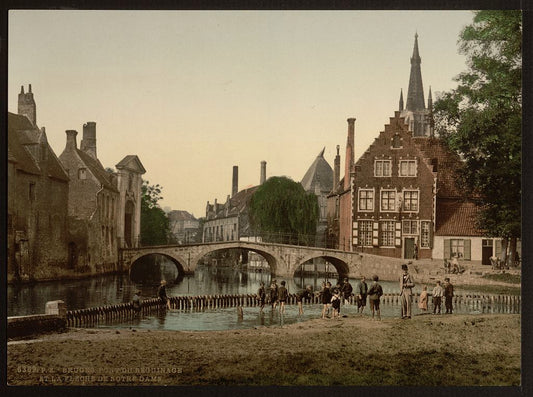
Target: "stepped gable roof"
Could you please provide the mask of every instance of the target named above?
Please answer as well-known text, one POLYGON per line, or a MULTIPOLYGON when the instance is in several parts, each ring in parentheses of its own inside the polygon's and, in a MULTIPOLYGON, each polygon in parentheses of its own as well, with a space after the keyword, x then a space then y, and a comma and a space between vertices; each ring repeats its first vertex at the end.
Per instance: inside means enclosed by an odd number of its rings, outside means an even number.
POLYGON ((115 192, 118 192, 118 189, 110 182, 109 176, 107 172, 102 165, 99 160, 96 160, 81 150, 76 148, 77 153, 80 158, 90 171, 97 179, 101 184, 104 187, 115 192))
POLYGON ((437 185, 437 197, 460 197, 462 196, 456 184, 457 175, 456 173, 461 166, 462 162, 459 156, 448 149, 441 139, 434 137, 420 137, 415 139, 415 143, 424 156, 428 160, 428 164, 431 169, 433 159, 436 159, 437 185))
POLYGON ((333 188, 333 171, 330 165, 324 158, 325 147, 318 155, 305 174, 300 183, 303 187, 305 191, 314 191, 317 184, 319 185, 319 190, 330 192, 333 188))
POLYGON ((116 166, 117 169, 126 168, 132 171, 143 174, 147 172, 146 171, 140 160, 137 155, 126 155, 116 166))
POLYGON ((472 201, 450 200, 442 199, 437 201, 437 214, 435 235, 452 236, 482 236, 482 232, 475 227, 475 221, 478 211, 478 207, 472 201))
POLYGON ((182 221, 191 220, 197 220, 193 215, 188 212, 184 210, 173 210, 168 213, 168 216, 171 220, 175 221, 179 221, 184 220, 182 221))

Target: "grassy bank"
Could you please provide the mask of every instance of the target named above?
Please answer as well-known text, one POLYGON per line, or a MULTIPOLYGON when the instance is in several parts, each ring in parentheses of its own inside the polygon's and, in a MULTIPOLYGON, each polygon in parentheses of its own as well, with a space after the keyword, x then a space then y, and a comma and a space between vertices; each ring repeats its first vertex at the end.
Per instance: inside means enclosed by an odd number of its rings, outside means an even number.
POLYGON ((483 278, 490 280, 498 281, 503 282, 514 284, 520 284, 521 282, 521 275, 519 274, 503 273, 495 273, 493 274, 487 274, 483 275, 483 278))
POLYGON ((520 315, 420 315, 411 320, 389 319, 374 321, 367 317, 351 317, 338 319, 313 320, 276 328, 197 332, 154 331, 127 329, 74 330, 65 334, 53 335, 32 343, 27 341, 8 344, 8 383, 12 385, 131 385, 146 384, 169 385, 412 385, 520 385, 520 315))

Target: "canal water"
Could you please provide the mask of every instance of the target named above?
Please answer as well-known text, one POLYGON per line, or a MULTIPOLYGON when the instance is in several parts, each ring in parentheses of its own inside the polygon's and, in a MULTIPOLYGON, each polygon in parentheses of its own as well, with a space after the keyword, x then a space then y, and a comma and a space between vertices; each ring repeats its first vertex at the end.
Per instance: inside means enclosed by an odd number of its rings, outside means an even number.
MULTIPOLYGON (((199 266, 193 275, 180 277, 172 263, 161 264, 160 272, 143 277, 124 274, 103 276, 80 280, 45 282, 28 285, 9 285, 7 291, 8 316, 30 315, 43 313, 47 301, 62 300, 66 303, 68 310, 72 310, 130 302, 135 292, 141 289, 143 298, 156 297, 160 279, 167 279, 167 292, 168 296, 198 295, 256 294, 261 280, 267 287, 272 279, 267 269, 248 271, 231 267, 199 266)), ((157 315, 137 319, 132 322, 112 326, 174 330, 217 330, 247 328, 267 326, 279 326, 320 317, 321 305, 304 305, 304 315, 300 318, 296 305, 288 305, 283 316, 267 306, 261 315, 258 307, 245 307, 242 319, 238 317, 236 308, 224 308, 197 310, 179 310, 163 311, 157 315)), ((278 286, 282 280, 286 281, 289 293, 293 293, 311 284, 317 292, 325 278, 309 276, 290 279, 277 277, 278 286)), ((466 305, 456 305, 455 313, 508 312, 516 312, 517 309, 509 310, 503 307, 482 308, 466 305)), ((398 304, 382 304, 382 317, 398 316, 400 308, 398 304)), ((380 281, 385 294, 399 293, 398 282, 380 281)), ((341 315, 355 315, 357 311, 354 305, 344 305, 341 309, 341 315)), ((423 286, 419 285, 414 288, 415 293, 421 292, 423 286)), ((355 288, 359 280, 350 279, 350 283, 355 288)), ((414 314, 418 313, 418 308, 413 304, 414 314)), ((462 294, 460 288, 456 288, 456 294, 462 294)), ((333 285, 338 281, 330 278, 333 285)), ((370 313, 367 304, 366 315, 370 313)))

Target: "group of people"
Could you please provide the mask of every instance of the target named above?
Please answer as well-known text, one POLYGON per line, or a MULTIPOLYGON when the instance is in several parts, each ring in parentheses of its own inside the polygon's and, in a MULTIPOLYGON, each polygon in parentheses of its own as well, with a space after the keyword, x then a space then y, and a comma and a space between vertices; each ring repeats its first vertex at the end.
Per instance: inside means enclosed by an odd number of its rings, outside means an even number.
MULTIPOLYGON (((348 304, 350 297, 354 294, 357 307, 357 313, 363 314, 368 299, 373 320, 377 314, 377 319, 381 320, 380 299, 384 291, 379 283, 379 277, 374 274, 372 285, 368 286, 364 275, 354 290, 347 277, 343 279, 343 283, 338 282, 334 288, 329 280, 322 283, 322 289, 315 294, 312 287, 308 285, 295 294, 300 317, 303 313, 303 300, 310 300, 317 295, 323 306, 321 315, 323 319, 329 316, 332 309, 332 318, 340 318, 341 303, 348 304)), ((264 282, 261 282, 257 294, 261 314, 268 301, 274 311, 279 304, 279 314, 285 314, 285 306, 289 295, 284 279, 278 287, 277 280, 273 279, 267 292, 264 282)), ((403 273, 400 280, 401 319, 410 319, 412 315, 412 303, 413 289, 415 285, 407 264, 402 264, 403 273)), ((442 297, 444 298, 446 314, 453 314, 452 300, 454 295, 454 289, 448 277, 445 277, 443 286, 438 280, 432 292, 434 314, 441 314, 442 297)), ((166 281, 162 279, 157 293, 162 305, 170 310, 170 300, 166 291, 166 281)), ((427 312, 429 294, 425 285, 419 297, 418 307, 423 312, 427 312)), ((136 291, 132 301, 132 307, 135 312, 140 313, 141 309, 141 291, 136 291)))
MULTIPOLYGON (((444 280, 444 285, 441 285, 441 281, 436 281, 436 284, 432 291, 433 303, 433 314, 441 314, 442 297, 444 297, 446 314, 453 314, 453 304, 454 288, 447 276, 444 280)), ((409 273, 407 264, 403 264, 402 267, 403 273, 400 279, 401 311, 401 319, 411 319, 411 314, 412 290, 415 284, 412 277, 409 273)), ((423 312, 427 312, 428 308, 428 295, 427 286, 424 286, 419 298, 418 307, 423 312)))

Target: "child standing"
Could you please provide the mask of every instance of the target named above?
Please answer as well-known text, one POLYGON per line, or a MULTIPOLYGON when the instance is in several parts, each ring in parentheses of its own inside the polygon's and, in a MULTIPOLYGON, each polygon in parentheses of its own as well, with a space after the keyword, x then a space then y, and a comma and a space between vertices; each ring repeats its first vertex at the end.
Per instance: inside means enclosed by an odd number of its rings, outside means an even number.
POLYGON ((257 297, 258 301, 259 299, 260 307, 260 313, 262 313, 265 305, 266 297, 266 291, 263 282, 260 282, 260 286, 258 290, 257 297))
POLYGON ((331 282, 327 282, 324 287, 324 288, 321 292, 321 296, 323 307, 322 314, 321 318, 323 319, 326 318, 326 314, 329 312, 329 308, 331 301, 332 294, 331 293, 330 286, 331 288, 331 282))
POLYGON ((380 310, 380 297, 384 294, 381 286, 378 282, 379 278, 376 274, 372 277, 373 283, 368 291, 368 295, 370 306, 372 313, 372 319, 374 319, 375 312, 377 312, 377 319, 381 321, 380 310))
POLYGON ((281 281, 281 285, 278 290, 278 300, 280 304, 280 309, 279 307, 280 314, 284 314, 285 308, 285 304, 288 297, 288 292, 285 286, 285 280, 281 281))
POLYGON ((426 312, 428 307, 428 297, 427 286, 424 286, 419 298, 418 307, 424 312, 426 312))
POLYGON ((442 298, 444 291, 441 285, 441 281, 436 281, 436 285, 434 288, 432 292, 433 298, 433 314, 441 314, 441 304, 442 298))
POLYGON ((340 296, 340 292, 339 290, 335 290, 335 292, 332 297, 331 299, 331 303, 333 310, 333 318, 339 318, 340 316, 340 307, 341 301, 340 296))

